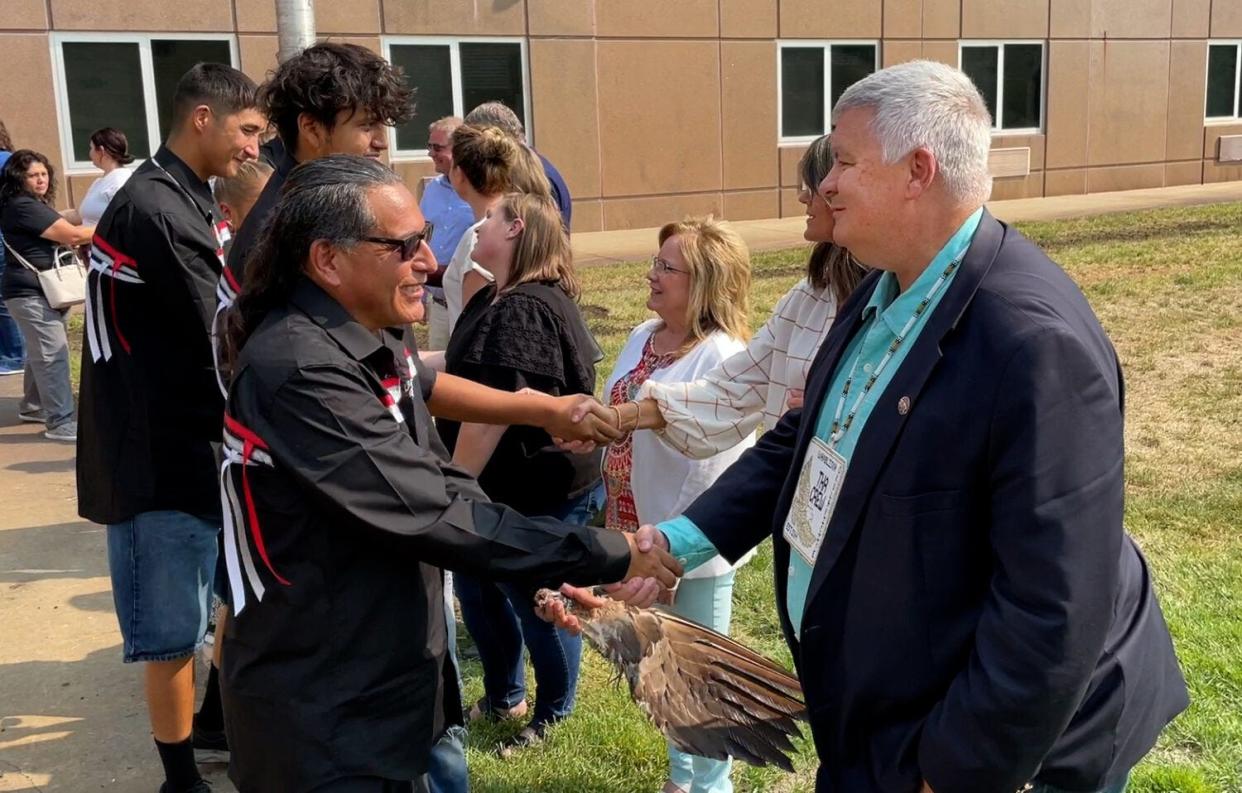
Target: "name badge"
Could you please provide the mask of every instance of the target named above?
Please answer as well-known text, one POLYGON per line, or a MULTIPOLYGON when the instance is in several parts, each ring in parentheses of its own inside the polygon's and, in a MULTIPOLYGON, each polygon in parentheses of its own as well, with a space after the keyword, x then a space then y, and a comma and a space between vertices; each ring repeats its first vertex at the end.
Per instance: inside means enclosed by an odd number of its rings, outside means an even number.
POLYGON ((813 438, 808 448, 792 503, 784 525, 783 536, 790 545, 810 566, 814 566, 825 533, 836 506, 845 476, 847 464, 844 458, 820 438, 813 438))

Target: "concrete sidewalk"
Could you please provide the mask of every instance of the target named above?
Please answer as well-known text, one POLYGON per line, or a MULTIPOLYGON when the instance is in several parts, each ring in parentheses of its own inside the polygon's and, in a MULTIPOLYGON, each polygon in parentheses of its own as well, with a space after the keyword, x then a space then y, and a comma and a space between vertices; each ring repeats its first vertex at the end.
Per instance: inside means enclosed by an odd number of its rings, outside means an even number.
MULTIPOLYGON (((42 425, 20 423, 16 416, 21 376, 0 377, 0 573, 0 791, 155 793, 163 777, 149 728, 141 686, 140 665, 123 665, 121 644, 110 588, 103 528, 77 518, 74 445, 44 440, 42 425)), ((202 767, 217 793, 233 792, 221 765, 202 767)))
MULTIPOLYGON (((997 217, 1008 222, 1054 220, 1173 206, 1186 206, 1242 200, 1242 182, 1221 183, 1047 198, 1037 198, 990 202, 987 207, 997 217)), ((574 233, 572 240, 576 264, 591 265, 642 259, 653 255, 657 248, 658 228, 646 228, 620 231, 574 233)), ((782 249, 806 244, 802 237, 805 221, 803 216, 763 220, 739 221, 732 224, 741 234, 753 251, 782 249)))

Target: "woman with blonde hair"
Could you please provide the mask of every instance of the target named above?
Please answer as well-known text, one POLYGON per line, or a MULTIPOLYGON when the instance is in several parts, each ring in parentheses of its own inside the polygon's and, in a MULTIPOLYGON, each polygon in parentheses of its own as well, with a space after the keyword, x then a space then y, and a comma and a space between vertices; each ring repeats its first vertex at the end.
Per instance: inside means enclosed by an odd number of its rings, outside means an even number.
MULTIPOLYGON (((799 164, 802 186, 797 199, 806 207, 805 239, 815 244, 808 258, 806 276, 778 301, 771 316, 745 348, 713 370, 684 383, 664 378, 651 381, 638 390, 634 400, 613 411, 596 408, 596 420, 613 425, 655 430, 664 441, 689 457, 707 458, 751 437, 761 423, 767 428, 774 426, 786 410, 801 407, 802 392, 810 366, 835 319, 837 309, 868 271, 848 251, 832 242, 833 214, 816 188, 834 165, 827 134, 811 143, 799 164)), ((566 447, 581 450, 584 446, 572 443, 566 447)))
MULTIPOLYGON (((478 291, 463 309, 445 352, 445 371, 498 389, 517 391, 528 388, 557 396, 594 393, 596 345, 575 303, 579 292, 568 238, 558 209, 547 194, 513 193, 502 196, 479 225, 472 258, 491 273, 495 280, 478 291)), ((518 718, 526 715, 523 644, 530 652, 538 692, 531 722, 503 751, 540 741, 548 725, 568 716, 574 706, 582 639, 537 618, 529 593, 508 585, 458 574, 453 578, 465 625, 475 639, 483 666, 485 694, 470 712, 471 720, 487 717, 518 718)), ((576 455, 557 449, 547 431, 533 427, 489 425, 438 420, 437 427, 455 462, 475 475, 488 498, 530 516, 546 515, 584 526, 602 503, 598 454, 576 455)))
POLYGON ((508 192, 528 193, 543 196, 551 196, 550 186, 539 162, 531 151, 499 128, 463 124, 452 133, 453 164, 448 174, 451 185, 457 193, 472 209, 476 223, 464 233, 443 275, 442 285, 448 310, 450 336, 465 306, 476 292, 494 279, 490 273, 470 257, 476 241, 476 232, 490 209, 496 207, 508 192))
MULTIPOLYGON (((644 383, 692 381, 746 348, 751 274, 748 249, 738 234, 729 227, 707 216, 664 225, 659 234, 660 248, 646 277, 650 292, 646 306, 658 316, 641 324, 632 332, 605 386, 605 400, 616 417, 622 406, 633 402, 644 383)), ((752 437, 705 459, 691 460, 667 446, 651 433, 631 433, 608 447, 602 467, 607 494, 605 526, 630 533, 644 525, 677 516, 755 441, 752 437)), ((671 610, 723 633, 728 633, 735 569, 748 561, 752 553, 732 565, 719 556, 686 575, 677 588, 671 610)), ((684 754, 669 745, 670 774, 664 791, 731 792, 730 762, 684 754)), ((634 423, 620 423, 621 429, 634 429, 634 423)))

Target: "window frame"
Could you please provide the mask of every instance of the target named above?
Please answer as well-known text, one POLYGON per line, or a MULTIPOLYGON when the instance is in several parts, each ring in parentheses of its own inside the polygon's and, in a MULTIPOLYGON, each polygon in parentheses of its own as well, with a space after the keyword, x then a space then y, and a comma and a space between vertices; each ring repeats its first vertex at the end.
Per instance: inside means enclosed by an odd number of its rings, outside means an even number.
POLYGON ((1048 89, 1048 41, 1043 39, 959 39, 957 69, 962 70, 962 49, 969 47, 998 47, 996 96, 997 114, 993 120, 992 133, 994 137, 1044 134, 1048 89), (1038 45, 1041 49, 1040 59, 1041 69, 1039 108, 1039 124, 1035 127, 1007 128, 1002 126, 1005 71, 1005 45, 1038 45))
POLYGON ((53 87, 56 96, 57 120, 65 176, 98 174, 90 160, 75 160, 63 43, 132 43, 138 46, 148 137, 153 153, 162 143, 159 127, 159 113, 155 90, 151 44, 152 40, 223 41, 228 43, 231 61, 230 65, 239 69, 239 57, 237 37, 231 33, 117 32, 56 32, 49 35, 49 45, 51 50, 53 87))
POLYGON ((777 97, 776 120, 778 144, 785 146, 804 145, 814 141, 831 130, 832 92, 832 66, 831 49, 835 46, 872 46, 874 51, 873 73, 879 70, 882 59, 880 39, 847 39, 777 39, 776 60, 777 86, 777 97), (824 94, 825 102, 824 115, 826 130, 816 135, 785 135, 783 128, 783 62, 782 51, 787 48, 822 48, 824 62, 824 94))
POLYGON ((1208 39, 1205 51, 1205 83, 1204 106, 1204 120, 1206 125, 1233 124, 1242 123, 1242 96, 1239 95, 1242 89, 1242 39, 1208 39), (1212 46, 1233 46, 1235 50, 1235 73, 1232 94, 1234 105, 1234 114, 1230 116, 1207 116, 1208 81, 1211 58, 1211 50, 1212 46))
MULTIPOLYGON (((387 35, 380 38, 383 57, 392 63, 392 46, 415 45, 448 46, 450 50, 450 72, 453 96, 453 115, 463 118, 467 111, 463 106, 460 52, 460 43, 489 43, 518 44, 520 51, 523 109, 522 122, 527 143, 532 142, 531 117, 530 66, 528 42, 526 36, 447 36, 387 35)), ((431 162, 429 151, 425 147, 416 149, 398 149, 396 127, 388 127, 389 158, 390 162, 431 162)))

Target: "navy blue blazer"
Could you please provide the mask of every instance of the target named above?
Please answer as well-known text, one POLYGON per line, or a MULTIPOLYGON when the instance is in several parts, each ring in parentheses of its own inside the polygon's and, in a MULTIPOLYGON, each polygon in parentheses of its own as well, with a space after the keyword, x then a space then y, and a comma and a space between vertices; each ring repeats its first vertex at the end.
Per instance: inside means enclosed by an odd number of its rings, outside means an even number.
POLYGON ((820 764, 816 791, 913 793, 925 778, 937 793, 1011 793, 1032 780, 1071 790, 1094 791, 1118 781, 1152 747, 1162 728, 1188 705, 1188 695, 1143 556, 1123 530, 1123 388, 1117 355, 1080 290, 1037 246, 985 213, 956 277, 862 430, 812 575, 799 642, 789 621, 785 595, 790 548, 781 535, 802 461, 837 364, 880 274, 872 273, 845 304, 810 370, 803 411, 791 411, 685 512, 728 559, 735 560, 770 534, 774 539, 777 606, 805 693, 820 764))

